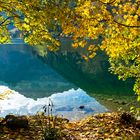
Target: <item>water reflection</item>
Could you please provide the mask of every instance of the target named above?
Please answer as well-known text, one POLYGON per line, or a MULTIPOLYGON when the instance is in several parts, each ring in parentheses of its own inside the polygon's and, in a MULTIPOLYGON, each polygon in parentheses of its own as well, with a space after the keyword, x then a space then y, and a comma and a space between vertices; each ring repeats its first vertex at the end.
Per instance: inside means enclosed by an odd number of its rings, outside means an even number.
POLYGON ((45 64, 35 56, 32 52, 31 47, 27 46, 24 44, 19 44, 17 45, 1 45, 0 48, 0 80, 3 85, 7 85, 12 89, 18 91, 28 97, 36 98, 49 96, 55 92, 62 92, 71 88, 76 88, 73 84, 69 82, 60 75, 49 66, 45 64))
POLYGON ((39 98, 37 100, 31 99, 33 98, 28 98, 13 90, 12 90, 5 86, 0 86, 0 96, 1 98, 3 94, 8 93, 7 98, 3 100, 0 100, 1 113, 0 115, 3 116, 10 113, 23 115, 30 114, 34 114, 38 111, 42 111, 43 106, 49 104, 49 102, 50 98, 53 103, 53 113, 54 115, 63 116, 71 120, 76 120, 87 116, 93 114, 107 111, 107 109, 96 101, 94 98, 92 98, 86 94, 83 90, 79 89, 75 90, 76 89, 71 89, 67 91, 61 92, 63 93, 58 93, 54 94, 49 97, 39 98))
POLYGON ((18 46, 13 45, 9 45, 1 46, 0 49, 0 84, 4 86, 0 86, 0 95, 7 92, 11 91, 5 100, 0 100, 1 116, 4 116, 9 113, 20 114, 34 114, 38 111, 41 111, 43 105, 47 105, 50 97, 54 105, 53 110, 53 114, 63 116, 69 119, 73 120, 82 118, 90 114, 92 114, 106 111, 107 110, 104 106, 100 105, 97 101, 86 94, 83 90, 79 89, 73 84, 69 82, 51 68, 47 65, 42 62, 36 56, 32 54, 32 50, 29 47, 22 44, 18 44, 18 46))

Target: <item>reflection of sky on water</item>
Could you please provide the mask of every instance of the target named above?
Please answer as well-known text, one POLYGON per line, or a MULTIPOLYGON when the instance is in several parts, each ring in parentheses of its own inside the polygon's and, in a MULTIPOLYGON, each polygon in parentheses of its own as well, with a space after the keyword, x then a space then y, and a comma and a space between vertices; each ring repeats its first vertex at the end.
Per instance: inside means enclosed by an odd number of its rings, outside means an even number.
POLYGON ((38 111, 39 111, 43 110, 41 109, 44 105, 48 105, 50 98, 53 103, 53 114, 56 115, 64 116, 65 117, 72 120, 82 118, 90 114, 93 114, 107 111, 107 109, 103 106, 98 103, 94 98, 92 98, 86 94, 83 90, 79 89, 76 90, 72 89, 61 93, 57 93, 50 96, 51 97, 38 98, 37 100, 31 99, 33 98, 28 98, 20 94, 19 93, 9 89, 8 87, 4 86, 0 86, 0 90, 1 96, 4 92, 5 93, 8 91, 12 91, 10 92, 12 93, 7 96, 8 98, 4 100, 0 100, 1 114, 1 116, 4 116, 9 113, 20 114, 20 115, 29 114, 34 114, 38 111), (84 107, 83 109, 78 108, 81 106, 85 106, 84 107))
POLYGON ((54 109, 55 114, 60 114, 68 118, 76 119, 81 118, 88 115, 98 113, 107 111, 107 109, 96 101, 94 98, 92 98, 86 94, 83 90, 79 89, 76 90, 72 89, 71 90, 61 93, 55 94, 50 97, 54 102, 54 106, 56 103, 55 111, 54 109), (80 110, 80 106, 83 106, 82 110, 81 108, 80 110))

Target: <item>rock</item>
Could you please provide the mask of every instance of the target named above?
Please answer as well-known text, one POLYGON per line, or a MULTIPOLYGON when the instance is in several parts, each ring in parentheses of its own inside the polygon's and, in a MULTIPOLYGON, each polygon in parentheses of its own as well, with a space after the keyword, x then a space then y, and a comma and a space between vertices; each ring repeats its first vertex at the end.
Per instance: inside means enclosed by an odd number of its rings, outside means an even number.
POLYGON ((136 119, 130 114, 126 112, 123 112, 120 117, 120 122, 123 124, 134 124, 136 121, 136 119))
POLYGON ((63 118, 63 121, 67 123, 69 122, 69 119, 63 118))
POLYGON ((115 100, 114 103, 121 105, 126 105, 127 103, 128 102, 122 101, 115 100))
POLYGON ((139 117, 138 115, 137 120, 140 121, 140 116, 139 117))
POLYGON ((122 105, 126 105, 128 103, 124 101, 121 102, 122 105))
POLYGON ((26 116, 19 116, 11 115, 7 115, 4 120, 6 123, 6 127, 10 128, 10 129, 25 128, 25 129, 29 127, 28 120, 26 116))
POLYGON ((114 100, 114 103, 119 104, 119 101, 118 100, 114 100))
POLYGON ((113 101, 113 98, 109 98, 109 99, 106 100, 108 101, 113 101))
POLYGON ((140 121, 137 121, 136 124, 136 128, 140 129, 140 121))
POLYGON ((85 107, 86 106, 82 105, 78 107, 81 109, 84 109, 85 107))

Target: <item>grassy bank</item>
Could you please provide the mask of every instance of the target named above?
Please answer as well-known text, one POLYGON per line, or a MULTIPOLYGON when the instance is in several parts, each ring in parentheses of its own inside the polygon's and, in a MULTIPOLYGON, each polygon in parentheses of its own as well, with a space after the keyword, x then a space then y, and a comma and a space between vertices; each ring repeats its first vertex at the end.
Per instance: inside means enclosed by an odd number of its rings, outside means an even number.
MULTIPOLYGON (((76 121, 70 122, 66 119, 57 117, 49 117, 44 115, 26 116, 29 122, 27 128, 7 128, 6 123, 0 125, 0 140, 53 140, 134 140, 139 140, 140 138, 140 123, 139 121, 135 121, 132 116, 125 114, 127 116, 122 116, 122 114, 117 112, 113 113, 107 113, 99 114, 94 116, 90 116, 86 118, 79 121, 76 121)), ((2 121, 3 119, 2 117, 0 120, 2 121)))

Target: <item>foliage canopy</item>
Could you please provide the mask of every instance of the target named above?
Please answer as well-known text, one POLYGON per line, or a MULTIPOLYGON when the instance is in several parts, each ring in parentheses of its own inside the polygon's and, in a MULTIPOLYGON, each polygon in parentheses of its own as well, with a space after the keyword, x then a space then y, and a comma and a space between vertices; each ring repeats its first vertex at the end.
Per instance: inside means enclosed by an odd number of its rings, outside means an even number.
POLYGON ((59 39, 61 36, 70 38, 74 41, 72 45, 74 48, 81 47, 87 47, 88 53, 82 56, 86 59, 92 58, 96 55, 96 51, 99 49, 106 52, 109 57, 109 61, 111 66, 110 69, 113 73, 119 75, 119 78, 124 80, 131 77, 135 79, 134 91, 138 94, 138 100, 140 100, 140 5, 140 0, 37 0, 33 1, 29 0, 0 0, 0 43, 7 43, 10 39, 10 34, 8 30, 9 24, 14 24, 18 29, 22 31, 25 42, 29 43, 32 46, 39 46, 43 48, 43 52, 41 48, 40 51, 42 53, 47 49, 54 51, 58 49, 60 45, 59 39), (88 45, 88 39, 93 40, 100 40, 101 42, 97 44, 88 45))

